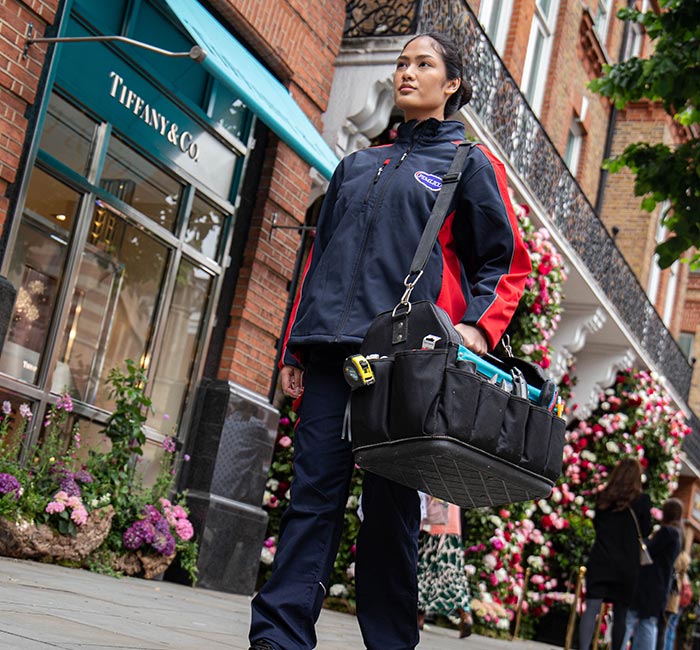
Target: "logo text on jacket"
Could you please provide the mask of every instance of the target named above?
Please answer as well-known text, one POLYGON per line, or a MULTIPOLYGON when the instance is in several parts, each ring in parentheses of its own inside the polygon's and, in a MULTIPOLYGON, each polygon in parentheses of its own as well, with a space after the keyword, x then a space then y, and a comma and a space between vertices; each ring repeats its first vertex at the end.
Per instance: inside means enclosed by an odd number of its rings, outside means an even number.
POLYGON ((423 171, 416 171, 414 175, 415 179, 424 186, 428 189, 432 191, 437 192, 441 189, 442 185, 442 180, 439 176, 423 171))

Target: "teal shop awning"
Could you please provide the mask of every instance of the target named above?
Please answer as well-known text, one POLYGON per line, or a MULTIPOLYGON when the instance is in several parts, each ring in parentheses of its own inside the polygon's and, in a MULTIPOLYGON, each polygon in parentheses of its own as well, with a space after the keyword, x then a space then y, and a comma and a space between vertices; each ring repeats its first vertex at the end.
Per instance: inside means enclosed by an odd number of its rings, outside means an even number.
POLYGON ((285 87, 262 65, 255 59, 241 43, 198 2, 191 0, 165 0, 194 40, 204 50, 206 57, 202 64, 206 70, 237 95, 254 113, 304 160, 329 179, 338 163, 337 158, 285 87))

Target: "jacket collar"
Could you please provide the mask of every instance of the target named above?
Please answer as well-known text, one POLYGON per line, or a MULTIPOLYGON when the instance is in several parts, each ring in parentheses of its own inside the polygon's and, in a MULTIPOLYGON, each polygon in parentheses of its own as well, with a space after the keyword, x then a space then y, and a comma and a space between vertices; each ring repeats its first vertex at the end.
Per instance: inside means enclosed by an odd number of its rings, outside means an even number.
POLYGON ((441 121, 434 118, 430 118, 423 121, 412 120, 401 124, 398 128, 398 132, 396 142, 403 144, 415 144, 419 142, 438 141, 460 141, 465 139, 464 124, 458 121, 451 120, 441 121))

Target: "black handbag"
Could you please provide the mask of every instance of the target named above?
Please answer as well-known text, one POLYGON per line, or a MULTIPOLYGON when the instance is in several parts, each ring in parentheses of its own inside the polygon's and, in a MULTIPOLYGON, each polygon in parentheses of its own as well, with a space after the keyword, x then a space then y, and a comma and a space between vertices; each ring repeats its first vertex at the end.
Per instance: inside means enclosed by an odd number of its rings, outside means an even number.
POLYGON ((374 318, 359 350, 369 363, 375 382, 352 389, 347 406, 345 430, 351 441, 356 462, 361 468, 465 508, 493 506, 548 496, 561 471, 566 421, 552 413, 553 384, 536 365, 515 358, 483 360, 462 348, 462 340, 446 312, 427 300, 410 303, 410 294, 421 276, 455 192, 470 144, 462 142, 446 176, 417 249, 405 283, 406 291, 395 308, 374 318))

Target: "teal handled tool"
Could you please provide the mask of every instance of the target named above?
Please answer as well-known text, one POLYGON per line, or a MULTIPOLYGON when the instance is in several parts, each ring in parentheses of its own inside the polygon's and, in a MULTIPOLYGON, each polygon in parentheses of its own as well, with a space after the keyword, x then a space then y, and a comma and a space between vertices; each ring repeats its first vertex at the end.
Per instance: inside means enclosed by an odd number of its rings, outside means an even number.
MULTIPOLYGON (((512 374, 500 368, 461 345, 458 350, 457 361, 468 361, 475 364, 479 373, 489 378, 497 375, 500 380, 504 380, 512 385, 514 379, 512 374)), ((530 400, 536 404, 540 404, 541 391, 527 383, 527 395, 530 400)))

